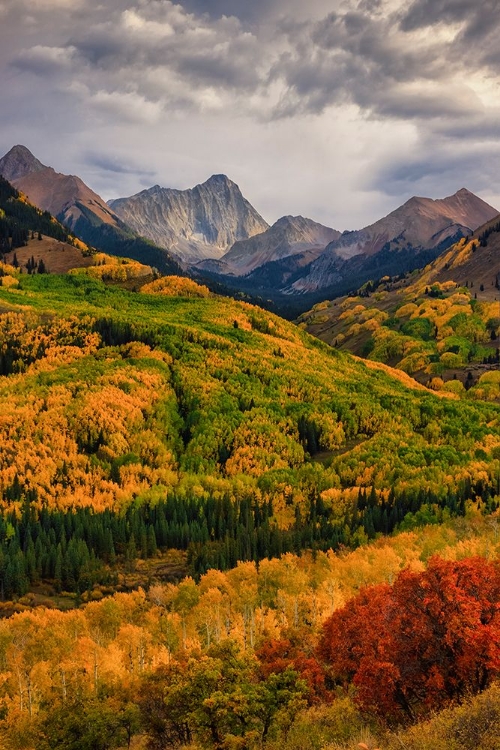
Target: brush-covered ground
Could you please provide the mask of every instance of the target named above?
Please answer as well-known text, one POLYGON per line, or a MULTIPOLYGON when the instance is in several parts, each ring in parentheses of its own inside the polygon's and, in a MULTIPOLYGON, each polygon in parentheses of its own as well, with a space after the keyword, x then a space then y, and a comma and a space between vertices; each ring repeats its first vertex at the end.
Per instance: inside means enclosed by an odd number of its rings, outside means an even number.
POLYGON ((462 240, 424 269, 397 279, 385 277, 376 283, 370 282, 354 295, 320 303, 298 319, 301 326, 327 343, 360 356, 396 367, 434 388, 463 395, 469 390, 469 398, 500 400, 499 354, 500 338, 500 232, 496 223, 484 228, 468 241, 462 240))
POLYGON ((500 463, 500 407, 494 402, 433 393, 399 371, 337 351, 281 319, 250 305, 214 296, 187 279, 157 279, 135 293, 110 282, 103 264, 61 276, 23 273, 4 263, 0 300, 0 581, 4 618, 0 625, 0 746, 6 750, 142 748, 276 748, 286 742, 291 748, 394 747, 472 748, 495 747, 500 598, 498 518, 500 463), (350 621, 355 625, 356 641, 339 638, 350 621), (404 650, 411 634, 412 661, 404 650))
POLYGON ((498 750, 500 733, 499 671, 500 587, 498 518, 486 518, 471 505, 465 517, 379 539, 352 551, 307 553, 240 564, 226 572, 210 570, 196 581, 188 577, 176 584, 156 584, 136 592, 98 598, 67 613, 45 607, 30 608, 27 596, 23 601, 24 610, 0 622, 0 745, 4 750, 149 748, 277 750, 285 741, 290 750, 336 750, 408 748, 412 750, 498 750))
POLYGON ((184 549, 195 572, 309 547, 321 549, 356 544, 424 517, 463 514, 466 502, 479 497, 492 511, 500 466, 500 410, 494 403, 437 396, 397 371, 362 362, 325 345, 285 321, 250 305, 208 295, 208 291, 187 280, 159 280, 135 294, 88 276, 100 266, 66 276, 23 275, 4 267, 13 284, 0 287, 1 330, 0 369, 0 477, 5 518, 0 533, 7 541, 3 597, 23 592, 38 580, 53 579, 66 590, 86 590, 102 572, 100 566, 172 548, 184 549))

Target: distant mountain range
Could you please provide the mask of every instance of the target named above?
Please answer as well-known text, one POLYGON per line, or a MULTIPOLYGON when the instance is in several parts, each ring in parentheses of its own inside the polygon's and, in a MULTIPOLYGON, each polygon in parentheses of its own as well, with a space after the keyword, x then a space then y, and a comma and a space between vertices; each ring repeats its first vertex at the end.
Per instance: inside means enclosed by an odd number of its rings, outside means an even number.
POLYGON ((197 267, 220 273, 237 276, 248 275, 256 269, 269 263, 282 260, 291 256, 301 256, 309 262, 322 253, 328 244, 341 236, 340 232, 300 216, 284 216, 264 231, 248 239, 235 242, 231 248, 225 254, 219 263, 202 263, 197 267))
POLYGON ((296 314, 326 298, 332 298, 356 289, 366 281, 379 279, 386 275, 392 276, 422 267, 431 262, 456 241, 469 235, 480 226, 498 216, 498 211, 463 187, 450 197, 437 200, 414 197, 382 219, 358 231, 340 233, 300 217, 284 217, 265 232, 245 241, 235 243, 221 259, 201 262, 191 270, 250 294, 272 299, 283 314, 296 314))
POLYGON ((110 201, 109 206, 134 231, 175 254, 181 262, 191 264, 206 258, 219 258, 236 242, 265 232, 269 226, 242 194, 238 186, 225 175, 219 174, 211 177, 204 183, 187 190, 178 190, 156 186, 131 197, 110 201))
POLYGON ((351 275, 355 270, 357 276, 365 276, 366 269, 370 272, 378 267, 381 275, 389 271, 391 265, 409 256, 413 258, 425 250, 435 255, 461 238, 470 234, 478 227, 496 216, 498 211, 463 187, 451 197, 435 200, 418 197, 412 198, 387 216, 359 231, 347 232, 327 246, 319 258, 312 263, 306 274, 291 285, 295 292, 309 292, 333 285, 351 275))
POLYGON ((0 173, 39 207, 52 213, 84 241, 109 253, 130 257, 158 268, 165 273, 189 273, 220 289, 224 287, 275 301, 283 312, 285 307, 306 309, 317 301, 353 290, 366 281, 422 267, 436 258, 443 250, 497 216, 498 211, 464 188, 442 200, 414 197, 382 219, 360 230, 343 233, 300 216, 284 216, 270 227, 243 195, 238 186, 225 175, 214 175, 205 182, 185 191, 155 186, 128 198, 120 198, 107 203, 77 177, 60 174, 45 166, 24 146, 15 146, 0 161, 0 173))

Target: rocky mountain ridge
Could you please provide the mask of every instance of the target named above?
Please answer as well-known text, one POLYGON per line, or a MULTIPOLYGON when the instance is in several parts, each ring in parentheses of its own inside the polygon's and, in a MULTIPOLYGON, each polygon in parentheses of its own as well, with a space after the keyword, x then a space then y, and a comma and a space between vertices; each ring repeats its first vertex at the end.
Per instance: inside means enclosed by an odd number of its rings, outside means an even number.
POLYGON ((24 146, 16 146, 0 160, 0 172, 42 209, 50 211, 84 241, 109 253, 133 258, 171 274, 190 273, 228 293, 242 293, 278 305, 282 314, 300 314, 293 306, 305 309, 327 297, 331 298, 351 291, 365 282, 423 267, 454 243, 497 215, 497 210, 464 188, 444 199, 413 197, 385 217, 360 230, 342 233, 300 216, 284 216, 270 227, 242 194, 238 185, 224 175, 214 175, 205 182, 187 190, 177 190, 156 185, 133 196, 106 202, 76 176, 59 174, 39 161, 24 146))
POLYGON ((183 270, 167 252, 142 239, 117 216, 100 196, 89 188, 78 176, 59 173, 52 168, 44 165, 24 146, 18 144, 0 159, 0 174, 16 188, 26 195, 32 204, 54 216, 84 242, 98 249, 111 254, 127 257, 157 268, 166 273, 176 273, 183 274, 183 270))
POLYGON ((193 263, 206 258, 220 258, 235 243, 266 231, 269 225, 243 196, 238 186, 224 174, 212 175, 207 181, 188 190, 178 190, 157 185, 128 198, 121 198, 109 202, 110 207, 124 222, 138 233, 175 254, 182 262, 193 263))
MULTIPOLYGON (((463 238, 440 254, 434 261, 417 271, 364 284, 354 294, 323 301, 299 317, 298 323, 309 332, 331 345, 399 368, 426 384, 434 378, 433 387, 459 393, 483 379, 485 384, 489 382, 487 373, 499 370, 498 338, 500 329, 500 214, 495 219, 482 225, 469 238, 463 238)), ((485 385, 485 392, 499 400, 495 389, 485 385)))
POLYGON ((497 215, 499 211, 463 187, 453 195, 443 199, 434 200, 415 196, 385 217, 359 231, 345 233, 328 245, 318 259, 312 263, 306 275, 294 283, 290 291, 296 293, 311 292, 331 285, 345 278, 346 274, 357 268, 357 273, 363 273, 363 267, 374 267, 373 258, 379 254, 396 259, 398 254, 410 252, 414 257, 423 251, 436 251, 436 255, 462 237, 470 234, 477 228, 497 215))
POLYGON ((309 252, 309 262, 323 251, 326 245, 340 237, 340 232, 301 216, 283 216, 265 231, 246 240, 237 241, 221 259, 221 264, 228 270, 224 271, 239 276, 248 274, 267 263, 281 260, 290 256, 303 254, 309 251, 317 251, 313 253, 309 252))
POLYGON ((72 230, 87 208, 101 221, 114 226, 120 225, 118 219, 109 208, 104 200, 93 191, 77 176, 58 173, 53 168, 43 165, 25 146, 14 146, 0 161, 0 174, 19 190, 25 194, 33 204, 50 213, 72 230))

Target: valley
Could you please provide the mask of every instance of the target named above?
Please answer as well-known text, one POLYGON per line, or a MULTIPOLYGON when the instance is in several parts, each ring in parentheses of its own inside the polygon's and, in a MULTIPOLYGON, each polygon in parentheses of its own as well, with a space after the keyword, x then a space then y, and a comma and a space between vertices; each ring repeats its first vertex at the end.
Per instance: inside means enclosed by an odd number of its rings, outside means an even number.
MULTIPOLYGON (((225 216, 219 235, 210 233, 212 179, 203 188, 204 233, 190 234, 193 195, 168 194, 167 201, 183 207, 181 240, 173 239, 161 270, 153 261, 166 250, 121 224, 133 247, 127 258, 127 244, 85 243, 80 223, 57 219, 3 179, 0 194, 0 508, 0 706, 0 742, 7 748, 219 748, 278 748, 285 739, 293 750, 382 746, 422 749, 421 740, 437 748, 465 731, 489 743, 489 725, 481 718, 498 691, 500 453, 498 251, 500 228, 491 208, 462 189, 450 200, 415 203, 434 223, 443 203, 461 216, 462 237, 441 252, 439 235, 424 251, 404 250, 417 263, 436 255, 429 264, 415 270, 370 279, 348 296, 323 299, 294 324, 256 305, 215 293, 208 278, 225 262, 233 279, 248 280, 276 263, 306 274, 338 244, 361 241, 301 217, 285 217, 269 227, 247 207, 246 236, 231 244, 236 225, 225 216), (427 645, 424 656, 415 659, 404 651, 410 629, 417 651, 427 645), (357 658, 343 648, 353 623, 357 658), (188 247, 194 266, 179 254, 188 247), (433 593, 420 601, 421 586, 433 593), (220 256, 199 261, 208 250, 220 256), (446 641, 451 656, 440 658, 446 641)), ((372 266, 369 252, 334 261, 351 264, 360 280, 365 269, 385 269, 400 252, 392 246, 372 266)), ((44 175, 46 168, 19 150, 6 161, 12 174, 44 175)), ((217 178, 223 210, 244 199, 235 184, 217 178)), ((91 237, 106 237, 102 215, 91 237)))
POLYGON ((0 750, 500 750, 500 21, 498 1, 369 0, 246 2, 242 0, 0 0, 0 750))

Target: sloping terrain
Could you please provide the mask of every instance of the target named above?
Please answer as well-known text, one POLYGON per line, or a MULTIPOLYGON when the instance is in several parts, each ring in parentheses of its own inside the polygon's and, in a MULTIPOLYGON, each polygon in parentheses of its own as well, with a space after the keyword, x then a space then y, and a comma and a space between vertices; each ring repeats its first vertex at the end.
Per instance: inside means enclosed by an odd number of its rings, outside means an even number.
POLYGON ((40 239, 30 237, 26 245, 4 254, 4 262, 12 266, 20 268, 25 272, 29 269, 37 272, 40 267, 47 273, 64 274, 75 268, 95 265, 95 257, 90 253, 65 242, 41 235, 40 239))
POLYGON ((77 176, 58 173, 50 167, 44 167, 25 146, 16 146, 0 159, 0 174, 26 195, 31 202, 43 211, 47 211, 70 229, 73 234, 94 248, 115 255, 124 256, 157 268, 164 273, 184 273, 177 262, 165 251, 160 249, 149 241, 140 237, 122 222, 110 209, 103 199, 95 193, 77 176))
MULTIPOLYGON (((0 299, 14 312, 3 320, 3 391, 5 423, 0 471, 4 488, 15 480, 20 487, 31 487, 40 501, 60 507, 77 504, 117 508, 140 495, 189 487, 192 480, 209 490, 215 480, 221 491, 232 494, 242 480, 251 496, 265 493, 276 500, 276 511, 286 525, 293 517, 293 505, 305 502, 299 476, 313 469, 309 458, 319 452, 330 452, 330 466, 316 466, 320 486, 327 488, 372 487, 397 489, 435 485, 441 472, 456 471, 456 482, 477 470, 473 453, 488 433, 494 446, 499 427, 495 407, 438 398, 424 389, 411 389, 390 372, 373 371, 347 354, 333 350, 285 321, 244 303, 205 295, 198 298, 157 294, 133 294, 80 274, 66 277, 24 275, 15 289, 0 288, 0 299), (437 458, 446 447, 445 468, 437 469, 433 459, 420 453, 429 443, 425 425, 435 421, 439 426, 430 446, 437 458), (451 424, 463 434, 461 456, 455 455, 446 431, 451 424), (17 424, 25 443, 9 446, 11 425, 17 424), (44 432, 43 448, 34 439, 38 429, 44 432), (289 502, 282 495, 283 482, 290 485, 289 502), (408 445, 415 454, 414 462, 407 463, 408 445), (472 426, 483 412, 478 433, 472 426), (65 462, 64 484, 59 471, 65 462)), ((492 462, 481 465, 481 471, 492 472, 492 462)))
POLYGON ((499 369, 498 353, 500 329, 500 223, 497 218, 478 229, 469 240, 461 240, 421 271, 395 278, 385 277, 380 282, 364 284, 356 295, 318 304, 300 318, 301 325, 329 344, 399 367, 427 382, 435 376, 435 387, 441 387, 440 380, 451 381, 451 388, 460 388, 460 382, 468 389, 480 380, 485 384, 491 381, 490 392, 498 397, 498 386, 494 388, 495 371, 499 369))
POLYGON ((11 268, 12 274, 2 271, 2 284, 16 287, 22 274, 45 274, 49 273, 62 274, 86 268, 91 276, 111 282, 121 283, 131 281, 144 284, 146 279, 151 280, 154 276, 152 268, 136 261, 98 253, 74 236, 69 233, 68 229, 46 211, 41 210, 29 202, 27 198, 0 176, 0 259, 11 268))
POLYGON ((290 256, 308 254, 309 261, 323 251, 327 244, 340 237, 340 232, 329 228, 301 216, 286 216, 281 218, 267 230, 247 240, 242 240, 234 244, 221 260, 221 264, 225 264, 226 268, 225 273, 232 273, 237 276, 249 274, 257 268, 272 262, 281 260, 290 256))
POLYGON ((448 198, 436 200, 414 197, 386 217, 359 231, 345 233, 337 240, 330 244, 319 258, 312 263, 307 275, 292 284, 294 292, 314 291, 340 282, 350 274, 357 273, 360 281, 366 281, 366 273, 380 267, 379 277, 390 272, 390 267, 401 263, 406 264, 412 260, 414 264, 420 253, 433 251, 435 255, 462 237, 470 234, 480 226, 497 215, 498 211, 464 188, 448 198))
POLYGON ((171 747, 279 749, 285 733, 291 750, 371 742, 370 728, 387 747, 445 747, 451 738, 471 737, 466 750, 493 747, 498 727, 497 693, 500 578, 497 564, 500 457, 500 404, 435 394, 384 364, 364 362, 324 344, 295 326, 256 307, 216 296, 189 280, 161 277, 136 294, 104 283, 93 275, 109 273, 105 256, 104 263, 64 275, 26 274, 1 263, 0 312, 0 660, 2 664, 0 742, 10 749, 49 750, 58 747, 171 747), (405 714, 412 723, 429 716, 432 722, 397 734, 382 723, 405 714), (353 641, 363 660, 351 660, 353 641), (399 683, 386 678, 398 668, 399 683))
POLYGON ((497 216, 498 211, 464 188, 446 199, 413 198, 384 218, 359 231, 345 232, 331 242, 322 250, 319 246, 300 252, 300 245, 296 245, 291 255, 285 255, 290 248, 279 240, 280 233, 273 228, 245 243, 238 243, 220 260, 206 261, 192 270, 224 284, 272 301, 285 317, 295 317, 315 304, 351 292, 370 279, 379 279, 385 275, 394 276, 421 268, 432 261, 462 237, 468 236, 478 227, 497 216), (229 262, 236 252, 236 263, 229 262), (262 259, 257 266, 253 258, 262 259))
POLYGON ((117 217, 110 211, 106 203, 77 176, 57 173, 53 168, 43 165, 26 147, 18 145, 14 147, 0 159, 0 174, 18 189, 22 191, 34 205, 56 217, 69 228, 73 229, 86 210, 95 215, 96 221, 118 227, 117 217))

